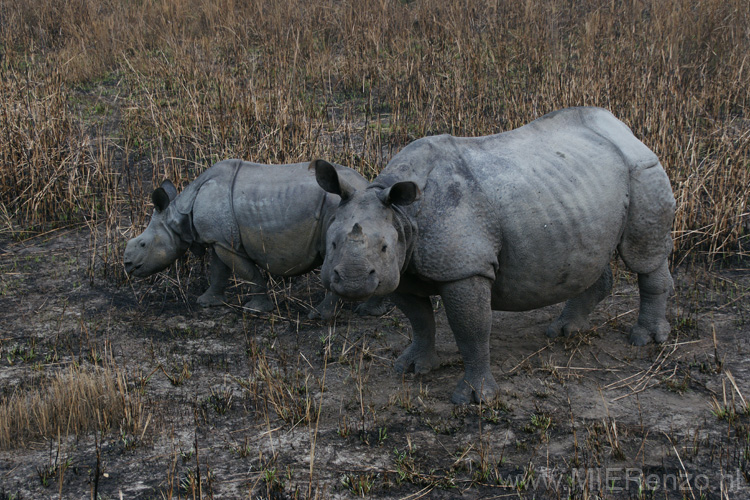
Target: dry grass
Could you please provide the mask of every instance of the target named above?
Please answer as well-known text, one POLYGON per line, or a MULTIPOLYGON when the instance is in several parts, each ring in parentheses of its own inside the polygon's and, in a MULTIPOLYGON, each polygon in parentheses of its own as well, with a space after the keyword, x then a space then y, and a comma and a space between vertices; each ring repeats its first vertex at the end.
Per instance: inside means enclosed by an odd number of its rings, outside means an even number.
POLYGON ((750 175, 747 107, 750 96, 750 14, 744 0, 595 2, 491 2, 468 0, 454 4, 429 0, 409 2, 245 2, 193 0, 138 2, 80 0, 62 3, 46 0, 0 1, 0 41, 3 47, 1 200, 22 224, 59 221, 59 217, 89 214, 93 196, 108 199, 107 210, 118 211, 126 199, 137 223, 143 212, 142 192, 166 175, 184 184, 210 163, 227 156, 272 163, 327 157, 375 175, 395 151, 413 139, 430 134, 480 135, 510 129, 552 110, 577 104, 608 107, 657 152, 669 173, 678 203, 675 237, 680 258, 697 249, 713 258, 747 254, 750 237, 748 206, 750 175), (117 148, 119 161, 105 162, 86 152, 92 132, 79 124, 96 122, 97 113, 105 115, 110 143, 99 147, 117 148), (100 95, 91 104, 92 88, 100 95))
POLYGON ((103 208, 101 199, 117 187, 108 173, 96 165, 95 145, 83 132, 82 125, 69 109, 69 90, 64 89, 60 72, 56 70, 42 76, 37 80, 9 68, 0 79, 0 127, 2 138, 0 153, 0 198, 27 230, 43 227, 50 222, 62 224, 81 219, 103 208))
POLYGON ((0 399, 0 450, 42 439, 54 442, 59 436, 78 435, 91 431, 105 432, 118 429, 122 435, 141 438, 146 429, 148 419, 141 398, 129 390, 124 373, 112 365, 96 368, 84 368, 78 365, 72 365, 50 376, 48 380, 28 390, 19 390, 8 397, 0 399))

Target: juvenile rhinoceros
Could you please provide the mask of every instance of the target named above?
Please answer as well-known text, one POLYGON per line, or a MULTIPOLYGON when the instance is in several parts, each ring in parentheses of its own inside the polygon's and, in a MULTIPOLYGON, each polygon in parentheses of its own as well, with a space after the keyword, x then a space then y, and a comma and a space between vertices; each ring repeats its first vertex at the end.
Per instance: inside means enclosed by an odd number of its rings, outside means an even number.
POLYGON ((630 333, 630 343, 664 342, 671 328, 665 317, 666 300, 673 284, 666 260, 672 248, 670 233, 676 203, 667 177, 655 154, 633 136, 631 130, 606 110, 595 108, 572 108, 548 114, 516 130, 484 137, 461 138, 444 135, 420 139, 405 147, 365 189, 351 183, 338 169, 320 159, 315 162, 317 181, 327 191, 343 198, 335 219, 329 226, 322 279, 325 286, 343 297, 359 300, 395 291, 394 301, 409 319, 413 329, 413 341, 395 363, 396 370, 425 373, 439 365, 435 347, 435 324, 429 295, 440 294, 466 370, 451 398, 456 404, 494 397, 499 389, 490 369, 489 350, 492 310, 523 311, 568 300, 560 316, 546 331, 550 337, 585 328, 587 315, 611 291, 612 277, 609 262, 616 250, 630 269, 638 274, 640 314, 630 333))
MULTIPOLYGON (((266 285, 258 267, 279 276, 291 276, 305 273, 320 265, 325 247, 326 229, 341 199, 320 189, 308 163, 281 165, 263 165, 228 159, 214 165, 195 179, 179 196, 171 181, 166 181, 151 194, 155 210, 149 225, 142 234, 128 242, 124 254, 125 272, 138 277, 151 275, 167 267, 190 248, 199 251, 208 247, 211 253, 209 289, 197 299, 202 307, 224 304, 224 293, 232 271, 251 283, 252 298, 244 307, 259 311, 271 311, 273 306, 266 293, 266 285)), ((338 175, 350 185, 365 188, 368 182, 355 171, 345 167, 335 166, 338 175)), ((335 295, 328 293, 316 310, 325 320, 333 314, 337 299, 335 295)), ((379 299, 364 305, 360 312, 372 314, 383 313, 379 299)), ((310 317, 318 316, 314 310, 310 317)))

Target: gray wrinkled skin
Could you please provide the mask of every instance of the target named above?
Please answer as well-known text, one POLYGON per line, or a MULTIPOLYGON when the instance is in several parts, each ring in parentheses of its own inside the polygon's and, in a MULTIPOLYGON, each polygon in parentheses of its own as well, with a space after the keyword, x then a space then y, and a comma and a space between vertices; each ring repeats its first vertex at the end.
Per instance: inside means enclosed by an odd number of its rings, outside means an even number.
POLYGON ((394 292, 395 302, 413 324, 413 342, 395 362, 396 370, 426 373, 440 364, 435 349, 435 324, 429 295, 440 294, 466 369, 451 398, 458 404, 495 398, 498 388, 490 369, 489 350, 492 310, 521 311, 567 301, 559 318, 546 329, 550 337, 587 328, 587 316, 613 287, 609 263, 616 250, 630 269, 638 274, 641 312, 629 338, 634 345, 665 341, 670 330, 665 314, 667 296, 674 286, 666 262, 672 247, 670 233, 675 207, 670 183, 657 157, 608 111, 596 108, 571 108, 548 114, 519 129, 486 137, 460 138, 443 135, 416 140, 396 155, 378 177, 364 189, 349 185, 333 167, 320 160, 315 163, 317 180, 326 191, 341 195, 343 202, 328 230, 326 258, 321 271, 324 285, 341 296, 359 300, 394 292))
MULTIPOLYGON (((252 299, 243 306, 256 311, 271 311, 274 307, 266 292, 266 284, 259 269, 281 276, 291 276, 306 273, 321 264, 324 255, 326 229, 340 201, 340 197, 321 191, 307 163, 284 165, 263 165, 234 160, 226 160, 216 164, 204 172, 179 195, 171 182, 167 181, 152 194, 155 210, 149 225, 141 235, 128 241, 124 255, 125 271, 132 276, 144 277, 165 269, 190 248, 198 252, 207 248, 211 252, 210 287, 197 301, 203 306, 222 305, 225 300, 224 293, 232 272, 251 283, 252 299)), ((328 319, 333 315, 338 297, 329 293, 309 316, 328 319)), ((337 173, 354 187, 365 188, 368 182, 356 172, 345 167, 335 166, 337 173)), ((383 312, 380 299, 360 306, 360 313, 378 314, 383 312)))

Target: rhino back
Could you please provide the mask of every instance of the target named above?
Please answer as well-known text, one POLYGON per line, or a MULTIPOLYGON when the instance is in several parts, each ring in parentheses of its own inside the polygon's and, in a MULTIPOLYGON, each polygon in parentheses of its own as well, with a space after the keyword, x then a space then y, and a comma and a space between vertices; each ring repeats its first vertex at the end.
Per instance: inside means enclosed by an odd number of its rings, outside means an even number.
POLYGON ((629 170, 641 162, 654 161, 655 156, 630 133, 629 129, 606 111, 593 108, 575 108, 556 113, 509 132, 480 138, 433 137, 406 148, 394 158, 384 172, 385 183, 392 182, 391 173, 399 177, 410 176, 423 187, 423 200, 410 209, 419 229, 419 237, 410 270, 432 281, 451 281, 478 274, 494 280, 493 307, 506 310, 524 310, 558 302, 583 291, 597 279, 614 252, 624 230, 629 204, 629 170))
MULTIPOLYGON (((232 160, 226 160, 216 164, 202 174, 179 195, 177 204, 183 214, 192 212, 193 224, 202 244, 219 245, 246 256, 265 270, 278 275, 296 275, 309 271, 321 263, 324 249, 325 225, 339 203, 339 197, 325 192, 318 185, 308 163, 280 165, 268 165, 232 160)), ((359 173, 346 167, 335 165, 350 184, 363 189, 368 183, 359 173)))

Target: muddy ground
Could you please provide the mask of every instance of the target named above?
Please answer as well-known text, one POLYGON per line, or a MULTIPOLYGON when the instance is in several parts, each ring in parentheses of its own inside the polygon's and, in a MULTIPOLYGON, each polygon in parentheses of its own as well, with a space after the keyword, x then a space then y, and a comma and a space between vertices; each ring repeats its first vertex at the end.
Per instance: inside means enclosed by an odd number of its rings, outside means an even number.
POLYGON ((46 377, 75 363, 80 367, 114 366, 127 375, 127 398, 140 405, 141 425, 134 431, 112 426, 74 435, 30 436, 13 448, 0 450, 0 499, 67 498, 149 498, 343 498, 361 495, 382 498, 750 498, 750 419, 745 401, 750 397, 750 274, 747 263, 714 270, 684 264, 675 271, 676 293, 667 312, 674 329, 667 343, 637 348, 627 344, 628 327, 634 322, 638 299, 634 276, 619 270, 614 292, 593 313, 591 330, 567 339, 547 340, 543 329, 560 312, 560 305, 525 313, 494 312, 492 347, 493 369, 502 397, 492 405, 455 407, 449 397, 462 371, 460 358, 438 300, 438 351, 444 363, 424 377, 395 375, 392 363, 409 342, 410 328, 402 315, 394 310, 380 318, 361 318, 345 303, 333 326, 306 319, 308 306, 324 296, 316 275, 274 282, 272 295, 278 306, 274 314, 254 315, 240 309, 238 296, 244 285, 228 291, 226 307, 202 309, 195 302, 206 286, 205 263, 192 258, 153 278, 128 282, 93 253, 90 232, 78 227, 23 241, 7 233, 0 237, 0 402, 15 392, 44 387, 46 377))

